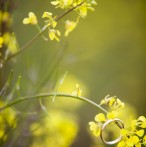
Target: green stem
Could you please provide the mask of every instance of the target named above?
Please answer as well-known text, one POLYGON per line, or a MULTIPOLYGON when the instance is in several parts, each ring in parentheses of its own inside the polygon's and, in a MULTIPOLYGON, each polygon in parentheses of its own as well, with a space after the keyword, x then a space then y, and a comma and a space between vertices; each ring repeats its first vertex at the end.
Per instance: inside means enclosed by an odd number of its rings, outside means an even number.
POLYGON ((101 110, 106 113, 108 113, 107 111, 98 104, 97 104, 94 102, 84 97, 80 96, 77 96, 79 97, 70 94, 60 93, 53 92, 51 93, 44 93, 32 96, 27 96, 19 98, 11 102, 0 108, 0 112, 1 111, 16 104, 27 100, 38 99, 49 97, 51 97, 55 95, 57 99, 57 97, 63 97, 77 99, 85 102, 92 105, 93 106, 101 110))
POLYGON ((28 42, 21 48, 20 47, 19 51, 12 55, 8 57, 5 61, 5 62, 9 61, 9 60, 23 52, 26 48, 30 46, 36 39, 42 35, 42 34, 46 29, 46 27, 42 27, 44 28, 41 30, 42 31, 37 34, 28 42))
MULTIPOLYGON (((4 63, 5 63, 14 57, 20 54, 21 53, 34 42, 37 38, 41 36, 44 31, 45 33, 45 31, 47 28, 45 25, 42 30, 37 34, 27 43, 14 54, 10 56, 6 59, 4 63)), ((58 21, 72 11, 83 4, 85 2, 83 2, 74 7, 65 12, 61 15, 56 18, 55 21, 58 21)))

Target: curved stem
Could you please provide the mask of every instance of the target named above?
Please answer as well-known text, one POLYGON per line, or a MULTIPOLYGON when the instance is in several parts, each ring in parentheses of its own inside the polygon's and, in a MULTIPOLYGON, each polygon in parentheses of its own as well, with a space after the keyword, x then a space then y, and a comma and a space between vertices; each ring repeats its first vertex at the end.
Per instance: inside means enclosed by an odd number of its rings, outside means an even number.
MULTIPOLYGON (((45 31, 47 28, 45 25, 42 30, 31 39, 31 40, 18 50, 19 51, 14 54, 8 57, 5 61, 5 62, 9 61, 9 60, 23 52, 26 48, 30 46, 35 40, 41 36, 44 31, 45 33, 45 31)), ((55 21, 59 21, 61 18, 65 16, 72 11, 83 4, 85 2, 81 2, 81 3, 74 7, 65 12, 61 15, 56 18, 55 21)))
POLYGON ((80 96, 75 96, 70 94, 60 93, 53 92, 51 93, 44 93, 32 96, 28 96, 19 98, 11 102, 0 108, 0 112, 1 111, 16 104, 27 100, 38 99, 42 98, 51 97, 55 95, 56 99, 58 97, 63 97, 77 99, 85 102, 92 105, 93 106, 101 110, 106 113, 108 113, 107 111, 98 104, 97 104, 94 102, 84 97, 80 96))

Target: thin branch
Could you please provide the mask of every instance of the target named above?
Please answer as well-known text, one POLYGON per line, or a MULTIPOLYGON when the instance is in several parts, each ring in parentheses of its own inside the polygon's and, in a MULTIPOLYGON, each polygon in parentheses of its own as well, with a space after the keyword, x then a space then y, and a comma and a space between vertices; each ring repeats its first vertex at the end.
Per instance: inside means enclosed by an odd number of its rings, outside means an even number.
MULTIPOLYGON (((6 63, 8 61, 21 53, 28 47, 38 38, 42 35, 43 31, 44 33, 47 28, 45 25, 42 30, 40 31, 42 32, 40 32, 34 36, 31 40, 18 50, 19 51, 14 54, 10 56, 6 59, 4 63, 6 63)), ((58 21, 72 11, 83 4, 85 2, 83 2, 74 7, 65 12, 61 15, 56 18, 55 21, 58 21)))
POLYGON ((23 52, 26 48, 30 46, 38 37, 42 35, 42 34, 46 29, 46 27, 45 27, 41 30, 42 31, 37 34, 28 42, 22 47, 17 51, 19 52, 17 52, 14 54, 13 54, 6 59, 5 62, 9 61, 9 60, 23 52))
POLYGON ((39 99, 44 98, 51 97, 55 95, 57 99, 57 97, 64 97, 68 98, 77 99, 85 102, 92 105, 93 106, 101 110, 106 113, 108 113, 107 111, 98 104, 97 104, 94 102, 84 97, 80 96, 75 96, 70 94, 60 93, 53 92, 51 93, 44 93, 32 96, 27 96, 19 98, 11 102, 0 108, 0 112, 1 111, 18 103, 29 100, 35 99, 39 99))

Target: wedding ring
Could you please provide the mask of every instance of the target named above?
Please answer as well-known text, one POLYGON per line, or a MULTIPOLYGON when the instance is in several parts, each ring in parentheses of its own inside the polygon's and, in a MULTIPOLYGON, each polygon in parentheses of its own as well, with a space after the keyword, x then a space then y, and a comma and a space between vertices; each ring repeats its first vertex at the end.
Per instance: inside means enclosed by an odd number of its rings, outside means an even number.
POLYGON ((117 143, 122 139, 122 135, 121 135, 116 139, 112 141, 106 141, 103 136, 103 131, 105 130, 106 126, 110 124, 112 122, 113 122, 121 129, 125 128, 124 127, 124 126, 123 122, 119 119, 115 118, 116 119, 110 119, 105 122, 102 126, 100 136, 102 140, 105 144, 112 145, 117 143))

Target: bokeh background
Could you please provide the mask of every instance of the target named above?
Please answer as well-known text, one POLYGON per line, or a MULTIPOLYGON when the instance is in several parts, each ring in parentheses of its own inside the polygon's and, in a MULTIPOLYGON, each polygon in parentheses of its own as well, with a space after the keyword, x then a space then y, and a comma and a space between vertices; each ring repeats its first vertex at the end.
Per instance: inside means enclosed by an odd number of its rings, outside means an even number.
MULTIPOLYGON (((132 105, 138 115, 146 115, 146 111, 145 107, 146 101, 146 0, 97 0, 98 5, 95 8, 95 12, 88 12, 87 18, 80 20, 80 21, 76 29, 66 38, 62 35, 60 42, 52 41, 47 42, 40 38, 22 53, 10 62, 7 71, 14 68, 14 82, 20 74, 21 76, 21 95, 28 95, 35 94, 39 92, 47 92, 55 89, 58 82, 68 70, 68 73, 62 85, 60 85, 60 91, 69 92, 74 91, 76 83, 80 84, 84 96, 98 103, 107 95, 116 96, 126 103, 132 105)), ((64 118, 64 113, 76 123, 68 126, 74 128, 75 133, 73 141, 65 146, 78 147, 93 147, 97 140, 89 134, 88 122, 94 119, 94 116, 101 111, 85 103, 74 100, 59 99, 55 98, 55 102, 45 99, 43 102, 51 116, 53 121, 58 118, 58 113, 64 118)), ((32 26, 26 26, 22 24, 22 20, 30 11, 35 12, 38 17, 40 26, 45 25, 41 17, 44 11, 49 11, 59 15, 62 11, 54 8, 51 4, 49 0, 38 1, 34 0, 15 0, 16 4, 16 7, 13 13, 13 29, 17 38, 20 48, 37 33, 37 29, 32 26)), ((38 115, 42 112, 38 100, 30 102, 25 102, 16 106, 20 112, 33 112, 37 110, 38 115)), ((27 123, 23 123, 20 127, 22 131, 22 138, 16 143, 20 142, 19 146, 33 145, 36 146, 35 142, 27 138, 24 134, 27 129, 27 123)), ((29 116, 25 115, 21 119, 27 122, 41 122, 40 118, 35 119, 33 115, 29 116)), ((57 135, 58 129, 53 129, 53 123, 51 128, 53 133, 48 134, 57 142, 57 135)), ((49 142, 43 145, 43 138, 40 146, 47 147, 56 147, 49 142)), ((75 20, 76 13, 73 12, 66 17, 75 20)), ((58 28, 64 30, 63 26, 65 18, 58 22, 61 24, 58 28)), ((51 124, 50 119, 46 122, 51 124)), ((97 146, 106 146, 101 144, 97 146)), ((47 36, 47 33, 43 35, 47 36)))

